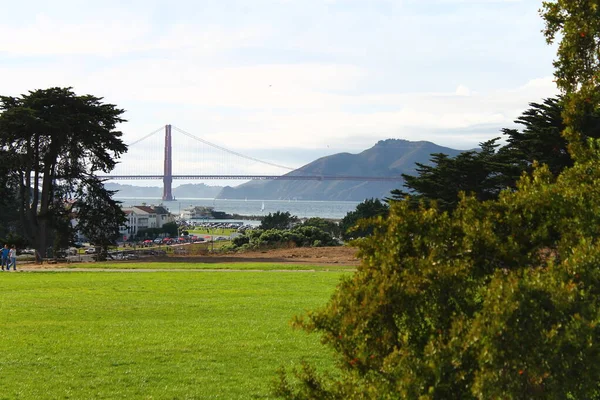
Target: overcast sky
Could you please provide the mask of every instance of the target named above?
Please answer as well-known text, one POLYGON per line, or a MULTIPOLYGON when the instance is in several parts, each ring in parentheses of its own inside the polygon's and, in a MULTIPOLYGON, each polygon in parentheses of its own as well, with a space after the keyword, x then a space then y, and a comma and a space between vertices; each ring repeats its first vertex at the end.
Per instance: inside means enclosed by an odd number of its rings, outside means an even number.
POLYGON ((71 85, 77 94, 93 94, 126 110, 127 123, 121 126, 128 144, 169 123, 205 140, 256 157, 296 168, 321 156, 346 151, 357 153, 386 138, 425 140, 456 149, 474 148, 480 142, 500 135, 500 128, 513 126, 514 119, 532 103, 557 94, 552 78, 552 62, 556 50, 545 43, 538 11, 542 1, 528 0, 202 0, 171 2, 157 0, 49 1, 0 1, 0 95, 18 95, 34 89, 71 85))

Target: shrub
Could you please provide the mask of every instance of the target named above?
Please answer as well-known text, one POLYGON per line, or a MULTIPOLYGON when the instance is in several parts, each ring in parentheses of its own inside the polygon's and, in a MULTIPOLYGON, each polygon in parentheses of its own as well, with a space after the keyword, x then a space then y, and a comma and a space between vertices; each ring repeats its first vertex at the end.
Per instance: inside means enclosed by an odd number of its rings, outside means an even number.
POLYGON ((250 237, 246 235, 240 235, 235 237, 234 237, 231 242, 231 244, 235 247, 240 247, 250 242, 250 237))
POLYGON ((372 235, 358 242, 362 263, 354 275, 342 281, 326 307, 295 319, 295 325, 311 332, 320 332, 323 342, 335 349, 339 364, 336 374, 320 374, 307 365, 292 378, 283 372, 276 389, 276 395, 295 399, 399 398, 440 399, 597 398, 597 378, 600 372, 600 306, 600 162, 589 161, 565 170, 556 180, 546 167, 538 168, 531 177, 522 178, 515 193, 504 192, 497 201, 482 202, 464 197, 452 215, 438 210, 435 205, 411 210, 407 202, 392 202, 389 217, 371 221, 372 235))
POLYGON ((282 236, 282 231, 275 229, 265 230, 259 237, 258 242, 259 247, 271 247, 282 242, 283 234, 282 236))
POLYGON ((279 247, 301 247, 334 246, 340 244, 332 236, 331 234, 313 226, 299 226, 291 230, 279 230, 275 229, 250 231, 233 239, 231 244, 232 248, 241 249, 242 247, 246 249, 268 248, 279 247))

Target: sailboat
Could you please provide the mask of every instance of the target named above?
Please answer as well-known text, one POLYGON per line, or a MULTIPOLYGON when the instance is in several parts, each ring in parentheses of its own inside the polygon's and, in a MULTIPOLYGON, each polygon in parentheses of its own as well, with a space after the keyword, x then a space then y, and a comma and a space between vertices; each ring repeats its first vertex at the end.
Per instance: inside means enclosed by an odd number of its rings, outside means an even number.
POLYGON ((261 211, 264 211, 265 207, 264 201, 263 200, 261 207, 261 211))

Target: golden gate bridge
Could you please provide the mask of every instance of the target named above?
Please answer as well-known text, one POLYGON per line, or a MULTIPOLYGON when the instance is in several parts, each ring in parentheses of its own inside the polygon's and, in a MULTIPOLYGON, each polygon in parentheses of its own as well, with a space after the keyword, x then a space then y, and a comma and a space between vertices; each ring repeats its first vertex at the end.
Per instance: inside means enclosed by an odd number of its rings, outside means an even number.
POLYGON ((98 178, 105 180, 162 180, 163 184, 162 201, 170 201, 174 200, 172 192, 172 180, 283 180, 328 181, 334 180, 343 181, 402 181, 402 176, 384 177, 380 176, 346 175, 326 175, 304 174, 297 169, 258 159, 223 147, 205 140, 171 125, 165 125, 165 127, 152 132, 145 136, 129 144, 129 148, 151 137, 164 130, 164 146, 163 171, 159 174, 123 174, 98 175, 98 178), (257 163, 290 171, 284 174, 258 174, 248 173, 222 174, 173 174, 173 149, 172 134, 174 130, 194 140, 231 155, 257 163))

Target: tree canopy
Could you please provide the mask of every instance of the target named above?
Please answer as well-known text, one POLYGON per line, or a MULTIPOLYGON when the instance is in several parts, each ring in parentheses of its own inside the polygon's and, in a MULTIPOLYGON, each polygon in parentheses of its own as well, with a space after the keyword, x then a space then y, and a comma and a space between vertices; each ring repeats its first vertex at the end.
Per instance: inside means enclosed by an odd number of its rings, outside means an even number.
POLYGON ((596 111, 600 100, 600 92, 598 88, 600 81, 600 6, 597 0, 556 0, 543 2, 540 12, 545 24, 544 34, 548 43, 552 44, 557 41, 557 57, 553 63, 555 70, 554 74, 557 87, 562 91, 565 97, 565 108, 562 115, 566 125, 563 135, 569 142, 571 153, 575 158, 591 156, 586 151, 587 144, 585 136, 582 132, 586 114, 596 111))
POLYGON ((379 199, 372 198, 370 199, 366 199, 362 202, 358 204, 355 210, 348 213, 346 215, 339 223, 342 239, 346 240, 350 240, 366 236, 372 233, 372 228, 367 224, 359 224, 359 221, 366 220, 374 218, 387 216, 388 210, 388 205, 379 199))
POLYGON ((298 217, 292 215, 288 212, 282 212, 278 211, 274 213, 270 213, 264 217, 261 221, 260 229, 265 230, 274 229, 281 230, 286 229, 290 229, 293 225, 299 221, 298 217))
MULTIPOLYGON (((497 138, 482 143, 479 150, 467 151, 453 157, 442 154, 432 154, 431 165, 417 163, 417 176, 403 174, 407 191, 397 189, 392 191, 390 200, 408 200, 414 207, 422 201, 426 203, 435 200, 441 209, 451 211, 457 206, 460 192, 472 194, 479 200, 497 199, 501 190, 515 188, 518 180, 523 173, 531 173, 535 162, 548 165, 550 172, 556 176, 566 168, 573 165, 573 159, 568 150, 568 143, 562 135, 566 127, 562 119, 564 108, 563 96, 545 99, 540 103, 531 102, 529 108, 515 121, 522 129, 507 128, 502 131, 506 138, 506 145, 500 146, 497 138)), ((587 138, 600 138, 600 115, 595 111, 591 110, 584 115, 581 130, 583 136, 587 138)))
POLYGON ((333 221, 318 217, 313 217, 305 220, 302 225, 305 226, 312 226, 318 228, 323 231, 329 233, 336 238, 340 236, 340 228, 339 224, 333 221))
POLYGON ((480 144, 481 150, 464 152, 452 158, 442 153, 432 154, 431 165, 417 163, 417 176, 402 174, 406 187, 410 188, 411 192, 404 192, 396 189, 391 192, 392 200, 406 199, 415 205, 422 201, 428 202, 435 199, 443 210, 454 209, 458 203, 460 192, 473 193, 479 200, 487 200, 496 198, 501 190, 505 188, 506 183, 500 171, 507 169, 506 165, 500 163, 496 156, 497 138, 480 144))
MULTIPOLYGON (((95 176, 96 172, 108 173, 116 166, 116 160, 128 149, 121 139, 122 133, 116 129, 117 124, 126 121, 120 117, 124 111, 111 104, 102 103, 102 99, 91 95, 76 95, 71 88, 55 88, 36 90, 17 97, 0 96, 0 147, 8 156, 3 160, 8 166, 8 175, 17 188, 18 208, 24 235, 38 251, 38 256, 43 256, 50 240, 62 224, 59 222, 68 203, 73 202, 86 191, 104 190, 95 176)), ((109 195, 106 200, 115 205, 109 195)))

